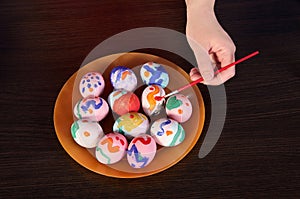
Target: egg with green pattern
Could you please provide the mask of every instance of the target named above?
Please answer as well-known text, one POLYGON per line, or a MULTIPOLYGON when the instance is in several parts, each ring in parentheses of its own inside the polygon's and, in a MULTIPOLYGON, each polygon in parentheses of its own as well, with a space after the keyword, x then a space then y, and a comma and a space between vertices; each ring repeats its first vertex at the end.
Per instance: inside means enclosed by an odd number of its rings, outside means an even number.
POLYGON ((163 118, 156 120, 151 126, 150 130, 151 136, 155 139, 156 143, 162 146, 169 147, 176 146, 184 141, 185 137, 185 131, 182 126, 181 124, 174 120, 169 118, 163 118))
POLYGON ((76 122, 75 120, 71 126, 71 134, 75 142, 81 146, 87 148, 92 148, 96 147, 96 146, 99 141, 104 135, 102 128, 97 122, 95 122, 88 120, 77 120, 76 122))
POLYGON ((176 94, 172 96, 168 98, 168 99, 166 102, 166 107, 165 105, 166 110, 166 114, 171 118, 177 121, 178 122, 183 123, 187 121, 192 115, 193 110, 192 109, 192 104, 188 98, 185 95, 181 94, 176 94))

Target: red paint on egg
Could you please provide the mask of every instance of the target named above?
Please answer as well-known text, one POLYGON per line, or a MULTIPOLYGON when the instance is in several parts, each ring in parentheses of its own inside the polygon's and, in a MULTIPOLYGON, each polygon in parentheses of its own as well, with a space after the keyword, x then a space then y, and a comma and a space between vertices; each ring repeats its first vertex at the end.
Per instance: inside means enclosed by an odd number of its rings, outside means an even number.
POLYGON ((138 97, 133 93, 131 92, 129 92, 127 93, 119 98, 120 99, 116 99, 113 105, 113 111, 119 115, 123 115, 130 112, 136 112, 139 110, 140 106, 140 101, 138 97))

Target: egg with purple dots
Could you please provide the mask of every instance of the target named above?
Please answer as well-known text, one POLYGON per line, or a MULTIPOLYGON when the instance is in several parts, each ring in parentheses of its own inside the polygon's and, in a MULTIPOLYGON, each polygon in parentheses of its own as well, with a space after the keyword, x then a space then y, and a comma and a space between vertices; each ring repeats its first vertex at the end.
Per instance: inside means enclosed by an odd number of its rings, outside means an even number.
POLYGON ((129 112, 137 112, 140 108, 140 101, 138 97, 133 92, 124 90, 125 89, 120 89, 118 90, 114 90, 113 93, 112 91, 108 97, 108 102, 113 112, 119 115, 123 115, 129 112))
POLYGON ((137 85, 137 78, 135 74, 131 69, 124 66, 118 66, 114 68, 113 68, 110 74, 110 79, 111 83, 115 90, 116 89, 124 89, 128 91, 134 91, 137 85))
POLYGON ((87 119, 93 121, 100 121, 106 117, 109 111, 109 107, 108 104, 103 98, 99 97, 91 97, 89 98, 84 98, 79 100, 74 107, 74 109, 73 111, 75 116, 79 119, 87 119))
POLYGON ((169 147, 176 146, 184 141, 185 137, 185 132, 181 124, 174 120, 169 118, 163 118, 156 120, 151 126, 150 130, 151 136, 155 139, 156 143, 162 146, 169 147))
POLYGON ((163 88, 167 87, 167 86, 169 82, 169 76, 167 72, 164 67, 160 64, 153 62, 147 62, 141 67, 140 71, 140 75, 144 83, 148 85, 158 85, 162 87, 163 88))
POLYGON ((158 100, 157 97, 160 97, 165 95, 165 91, 164 90, 161 86, 157 85, 148 85, 143 91, 141 99, 142 103, 142 107, 146 115, 150 116, 158 114, 162 108, 164 101, 165 100, 158 100))
POLYGON ((94 122, 89 120, 77 120, 76 122, 75 120, 71 126, 71 134, 76 143, 83 147, 88 148, 95 148, 100 140, 104 135, 102 128, 98 122, 94 122))
POLYGON ((154 158, 157 150, 157 146, 155 141, 150 135, 144 134, 142 134, 137 137, 134 138, 130 143, 128 147, 127 154, 127 160, 130 166, 134 168, 143 168, 150 164, 151 162, 154 158))
POLYGON ((166 113, 168 116, 169 117, 181 123, 188 121, 192 114, 192 104, 188 98, 185 95, 181 94, 176 94, 172 96, 168 98, 168 99, 166 102, 166 113))
POLYGON ((106 134, 99 142, 95 150, 96 159, 100 162, 104 164, 113 164, 118 162, 125 156, 128 143, 126 139, 123 135, 118 133, 112 132, 113 133, 106 134))
POLYGON ((113 126, 113 131, 115 132, 119 132, 125 135, 128 139, 133 139, 131 138, 136 137, 141 134, 146 133, 149 127, 149 121, 147 117, 144 114, 136 112, 130 112, 119 117, 115 122, 113 126))
POLYGON ((88 72, 88 73, 84 75, 81 79, 80 83, 79 88, 81 94, 84 98, 89 97, 95 97, 100 96, 103 91, 105 86, 105 82, 103 77, 100 73, 96 72, 88 72))

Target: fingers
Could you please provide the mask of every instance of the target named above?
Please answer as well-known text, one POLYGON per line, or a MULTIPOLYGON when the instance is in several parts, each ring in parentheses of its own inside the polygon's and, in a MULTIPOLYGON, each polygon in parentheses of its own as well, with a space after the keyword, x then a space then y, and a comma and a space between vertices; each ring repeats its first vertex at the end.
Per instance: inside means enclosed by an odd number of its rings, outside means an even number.
MULTIPOLYGON (((218 59, 220 62, 221 68, 222 68, 234 62, 235 60, 234 51, 226 50, 225 52, 225 50, 222 52, 217 52, 216 55, 218 59)), ((218 79, 223 83, 230 79, 231 78, 235 75, 235 66, 233 66, 223 71, 217 75, 218 79)))
POLYGON ((196 80, 202 77, 199 72, 198 69, 194 68, 192 68, 189 74, 190 75, 190 79, 193 81, 197 81, 196 80))
MULTIPOLYGON (((202 83, 206 85, 218 85, 222 84, 231 78, 235 75, 235 66, 233 66, 216 75, 215 76, 213 72, 213 76, 212 78, 204 78, 204 80, 202 83)), ((235 61, 234 54, 232 53, 227 53, 220 54, 222 53, 216 53, 215 56, 211 56, 211 57, 215 57, 214 60, 216 62, 220 62, 220 66, 223 67, 224 67, 234 62, 235 61)), ((206 70, 200 70, 200 73, 199 70, 197 68, 193 68, 192 70, 191 68, 190 74, 189 74, 192 81, 195 81, 205 75, 201 73, 206 70)), ((211 67, 212 71, 213 71, 213 67, 211 67)))
POLYGON ((231 78, 235 75, 235 66, 231 67, 224 71, 215 75, 215 71, 220 68, 227 66, 235 61, 234 52, 235 54, 235 46, 229 36, 225 33, 220 35, 212 40, 208 43, 198 43, 198 40, 194 40, 188 37, 188 41, 193 51, 197 61, 198 69, 192 69, 190 73, 191 80, 193 81, 198 79, 202 76, 204 80, 202 83, 209 85, 219 85, 225 82, 231 78))
MULTIPOLYGON (((198 48, 194 48, 194 53, 197 61, 198 67, 199 70, 197 71, 199 74, 199 71, 201 75, 200 78, 202 76, 205 81, 209 81, 214 78, 214 66, 213 68, 212 62, 209 55, 207 51, 206 51, 200 46, 196 47, 198 48)), ((198 77, 200 75, 198 74, 193 74, 197 76, 194 77, 198 77)))
MULTIPOLYGON (((195 81, 202 77, 198 69, 196 68, 192 68, 189 74, 190 75, 190 79, 193 81, 195 81)), ((202 83, 206 85, 219 85, 220 83, 220 81, 218 77, 214 77, 209 81, 207 81, 205 80, 200 83, 202 83)))
MULTIPOLYGON (((205 80, 202 82, 200 82, 206 85, 221 85, 219 84, 223 83, 222 78, 221 80, 219 76, 216 76, 214 77, 210 80, 208 81, 205 80)), ((202 77, 198 69, 197 68, 193 68, 192 70, 191 68, 190 74, 189 72, 190 78, 193 81, 195 81, 202 77)))

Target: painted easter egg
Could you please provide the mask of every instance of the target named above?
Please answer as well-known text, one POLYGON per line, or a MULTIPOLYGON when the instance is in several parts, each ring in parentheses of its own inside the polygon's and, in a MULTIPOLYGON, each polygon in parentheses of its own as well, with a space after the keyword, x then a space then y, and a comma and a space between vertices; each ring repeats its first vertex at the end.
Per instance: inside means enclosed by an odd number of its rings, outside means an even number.
POLYGON ((130 166, 134 168, 143 168, 146 166, 153 160, 156 153, 157 148, 155 140, 149 135, 145 134, 142 134, 137 137, 134 138, 130 143, 128 147, 127 154, 127 159, 130 166))
POLYGON ((109 111, 109 107, 107 103, 103 98, 99 97, 96 97, 92 98, 84 98, 78 101, 75 106, 74 109, 74 115, 79 119, 88 119, 92 121, 101 121, 107 115, 109 111))
POLYGON ((126 139, 122 134, 116 133, 109 133, 104 136, 98 143, 95 153, 96 155, 96 159, 100 162, 104 164, 113 164, 119 161, 123 158, 126 153, 126 148, 127 150, 128 143, 126 139))
POLYGON ((175 146, 183 142, 183 141, 185 137, 185 132, 181 124, 176 121, 172 119, 164 118, 162 118, 157 120, 151 125, 150 131, 152 136, 155 140, 157 144, 167 147, 175 146))
POLYGON ((159 96, 163 96, 165 95, 165 91, 164 90, 161 86, 155 85, 151 85, 147 87, 143 90, 142 97, 141 96, 142 105, 144 112, 149 116, 159 113, 162 107, 164 100, 157 100, 158 95, 159 96))
POLYGON ((95 122, 88 120, 78 120, 74 122, 71 127, 71 134, 76 143, 83 147, 88 148, 95 148, 99 141, 104 135, 103 131, 100 125, 96 122, 95 122))
POLYGON ((128 138, 130 139, 144 133, 148 130, 149 126, 149 121, 147 117, 141 113, 134 112, 130 112, 119 117, 115 122, 113 126, 113 131, 122 133, 123 134, 128 138))
POLYGON ((130 69, 126 67, 122 66, 118 66, 114 68, 113 69, 110 74, 110 79, 112 84, 115 89, 124 89, 130 91, 134 91, 137 85, 137 78, 134 72, 130 69))
POLYGON ((123 89, 119 89, 112 92, 108 97, 108 102, 113 112, 114 112, 119 115, 123 115, 129 112, 136 112, 138 111, 140 107, 140 103, 139 99, 133 92, 127 91, 123 89))
POLYGON ((88 97, 96 97, 100 95, 103 91, 105 86, 105 83, 103 78, 101 74, 97 72, 90 72, 86 74, 81 78, 81 79, 79 87, 81 95, 85 98, 88 97))
POLYGON ((142 66, 140 71, 140 75, 144 83, 148 85, 153 85, 153 84, 161 86, 163 88, 164 88, 168 85, 169 81, 169 76, 167 72, 163 66, 157 63, 151 62, 147 62, 142 66))
POLYGON ((190 101, 185 95, 180 94, 176 94, 170 97, 169 97, 166 103, 166 112, 168 116, 169 117, 181 123, 185 122, 191 117, 192 113, 192 105, 190 101))

